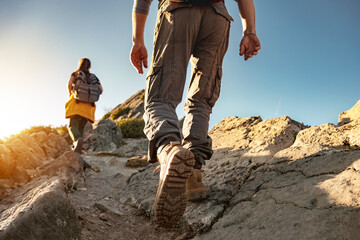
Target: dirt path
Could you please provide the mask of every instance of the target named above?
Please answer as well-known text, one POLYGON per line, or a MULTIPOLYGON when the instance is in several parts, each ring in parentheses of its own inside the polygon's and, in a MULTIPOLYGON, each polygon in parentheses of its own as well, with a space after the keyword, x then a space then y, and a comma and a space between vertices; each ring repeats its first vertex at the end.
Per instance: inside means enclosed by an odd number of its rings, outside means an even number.
POLYGON ((76 189, 69 194, 70 200, 75 209, 83 228, 82 235, 82 240, 125 239, 185 239, 186 234, 177 229, 170 230, 161 228, 152 223, 149 218, 139 215, 136 209, 119 203, 116 199, 116 193, 125 186, 128 179, 131 175, 139 170, 139 168, 130 168, 125 166, 126 162, 128 158, 112 156, 107 156, 84 154, 82 158, 94 168, 86 170, 83 178, 75 184, 76 189))

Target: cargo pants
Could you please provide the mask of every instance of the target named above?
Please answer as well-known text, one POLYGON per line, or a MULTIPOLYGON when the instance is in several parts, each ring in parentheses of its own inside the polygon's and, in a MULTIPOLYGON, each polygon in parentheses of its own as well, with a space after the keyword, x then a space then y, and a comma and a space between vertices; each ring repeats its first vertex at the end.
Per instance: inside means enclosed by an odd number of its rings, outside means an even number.
POLYGON ((145 111, 144 115, 145 125, 144 132, 149 140, 149 162, 156 162, 157 149, 162 146, 172 141, 181 141, 181 133, 178 117, 176 113, 176 107, 181 102, 186 78, 187 67, 190 59, 192 66, 192 74, 189 88, 187 94, 184 109, 186 114, 182 130, 183 136, 182 145, 194 153, 197 167, 203 165, 205 160, 211 159, 212 153, 212 141, 208 134, 209 120, 212 109, 219 96, 222 73, 222 62, 228 47, 230 23, 232 19, 228 13, 223 2, 202 6, 194 6, 187 4, 167 1, 159 8, 155 30, 152 61, 146 80, 145 103, 145 111))

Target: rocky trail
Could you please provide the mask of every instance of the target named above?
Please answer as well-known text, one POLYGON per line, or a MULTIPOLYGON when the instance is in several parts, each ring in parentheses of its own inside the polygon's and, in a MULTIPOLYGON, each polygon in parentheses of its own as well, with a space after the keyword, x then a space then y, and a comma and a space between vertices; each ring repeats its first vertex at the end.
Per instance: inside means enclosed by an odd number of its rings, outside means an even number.
MULTIPOLYGON (((124 138, 113 120, 108 119, 100 121, 87 131, 84 148, 84 152, 81 156, 71 151, 70 144, 63 136, 42 132, 20 135, 0 144, 0 240, 30 240, 37 239, 77 240, 128 239, 192 239, 289 240, 307 239, 326 240, 360 240, 360 121, 357 117, 360 107, 359 103, 350 110, 341 114, 338 125, 328 124, 310 127, 286 117, 263 120, 259 116, 246 118, 230 117, 224 119, 208 132, 213 140, 214 155, 203 168, 203 181, 211 190, 210 198, 201 202, 188 203, 182 221, 172 229, 160 228, 153 220, 153 206, 159 178, 153 171, 157 165, 146 164, 147 140, 143 138, 134 139, 124 138)), ((125 111, 125 114, 140 114, 125 111)), ((131 109, 142 109, 137 105, 131 109)), ((123 104, 116 107, 123 109, 123 104)))
POLYGON ((85 154, 81 156, 92 167, 86 169, 83 176, 74 184, 75 188, 70 192, 69 197, 71 203, 74 207, 78 217, 82 226, 82 234, 81 239, 85 240, 116 239, 174 239, 183 234, 180 229, 169 230, 160 228, 151 222, 150 218, 140 214, 137 209, 119 202, 119 192, 125 187, 130 176, 135 173, 142 170, 144 167, 127 167, 126 163, 129 158, 125 157, 112 156, 93 154, 85 154))

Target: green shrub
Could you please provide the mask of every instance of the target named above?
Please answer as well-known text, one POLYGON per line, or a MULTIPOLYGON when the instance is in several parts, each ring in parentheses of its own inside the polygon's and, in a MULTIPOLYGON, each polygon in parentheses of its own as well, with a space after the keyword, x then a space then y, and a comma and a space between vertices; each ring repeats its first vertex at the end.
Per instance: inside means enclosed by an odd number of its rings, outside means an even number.
POLYGON ((103 119, 108 119, 111 115, 111 113, 109 112, 105 114, 102 118, 103 119))
POLYGON ((143 131, 145 124, 143 119, 140 119, 131 118, 127 119, 122 119, 116 122, 116 124, 121 130, 124 138, 136 138, 145 137, 143 131))
POLYGON ((54 127, 50 125, 48 126, 33 126, 27 129, 22 130, 19 134, 29 134, 29 135, 33 133, 44 132, 48 135, 51 133, 53 133, 58 135, 69 132, 68 131, 68 129, 67 125, 63 125, 58 127, 54 127))
POLYGON ((128 114, 130 110, 130 107, 122 107, 124 108, 120 108, 116 110, 116 112, 111 113, 110 117, 113 121, 114 120, 121 116, 125 114, 128 114))

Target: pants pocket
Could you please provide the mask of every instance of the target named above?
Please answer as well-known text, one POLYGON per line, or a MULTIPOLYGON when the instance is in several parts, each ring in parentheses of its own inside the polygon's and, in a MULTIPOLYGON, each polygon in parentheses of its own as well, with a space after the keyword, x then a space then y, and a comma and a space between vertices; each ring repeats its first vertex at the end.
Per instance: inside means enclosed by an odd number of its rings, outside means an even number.
POLYGON ((216 76, 215 77, 214 84, 212 89, 212 93, 210 99, 209 98, 208 103, 211 108, 214 107, 215 104, 219 97, 220 93, 221 84, 222 72, 222 67, 219 66, 217 70, 216 76))
POLYGON ((154 100, 154 99, 159 98, 159 94, 161 82, 162 74, 162 65, 158 65, 156 66, 152 66, 149 71, 147 75, 146 82, 145 104, 147 105, 154 100))
POLYGON ((228 12, 226 8, 224 3, 223 2, 219 2, 219 3, 212 4, 212 6, 217 14, 218 14, 222 16, 228 20, 229 22, 234 21, 230 14, 228 12))

